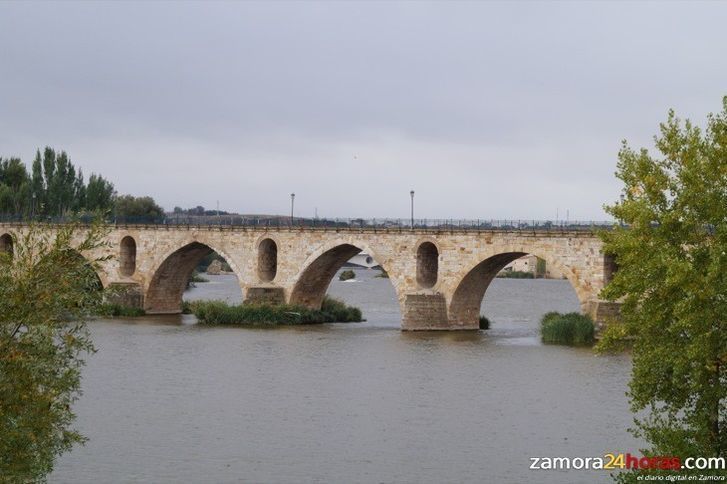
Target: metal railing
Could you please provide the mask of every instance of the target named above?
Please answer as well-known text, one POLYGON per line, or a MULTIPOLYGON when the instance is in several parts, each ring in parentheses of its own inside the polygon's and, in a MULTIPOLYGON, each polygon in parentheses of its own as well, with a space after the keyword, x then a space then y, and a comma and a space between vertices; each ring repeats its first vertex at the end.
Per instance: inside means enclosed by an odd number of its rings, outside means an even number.
MULTIPOLYGON (((510 230, 515 231, 589 231, 612 228, 617 222, 600 221, 530 220, 459 219, 413 219, 389 218, 364 219, 360 218, 319 218, 224 215, 216 216, 201 216, 170 215, 163 217, 110 216, 105 218, 106 223, 118 225, 239 227, 281 229, 289 228, 387 230, 462 231, 510 230)), ((95 216, 59 217, 34 217, 7 215, 0 215, 0 223, 24 223, 35 222, 57 224, 72 222, 90 223, 95 220, 95 216)))

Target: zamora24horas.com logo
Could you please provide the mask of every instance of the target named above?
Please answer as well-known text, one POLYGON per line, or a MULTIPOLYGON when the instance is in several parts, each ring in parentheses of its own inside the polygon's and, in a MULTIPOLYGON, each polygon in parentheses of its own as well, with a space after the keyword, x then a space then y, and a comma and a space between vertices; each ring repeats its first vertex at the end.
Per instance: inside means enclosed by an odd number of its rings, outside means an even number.
MULTIPOLYGON (((692 470, 703 470, 707 471, 727 469, 727 463, 725 457, 688 457, 684 459, 676 456, 639 456, 628 453, 606 453, 601 457, 530 457, 530 469, 537 470, 655 470, 671 471, 692 470)), ((727 481, 727 477, 719 475, 709 480, 727 481)))

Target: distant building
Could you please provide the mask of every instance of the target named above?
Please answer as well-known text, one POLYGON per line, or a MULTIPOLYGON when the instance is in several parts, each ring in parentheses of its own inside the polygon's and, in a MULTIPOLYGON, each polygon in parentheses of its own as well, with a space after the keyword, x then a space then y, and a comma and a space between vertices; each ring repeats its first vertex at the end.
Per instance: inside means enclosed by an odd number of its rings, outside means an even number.
POLYGON ((529 254, 513 261, 503 268, 501 272, 509 272, 513 271, 534 273, 538 277, 543 277, 549 279, 562 279, 566 276, 557 268, 542 261, 540 269, 538 267, 538 257, 534 255, 529 254), (544 269, 544 274, 541 273, 544 269))
POLYGON ((378 268, 379 264, 369 255, 365 253, 359 253, 350 259, 345 265, 349 266, 369 268, 378 268))

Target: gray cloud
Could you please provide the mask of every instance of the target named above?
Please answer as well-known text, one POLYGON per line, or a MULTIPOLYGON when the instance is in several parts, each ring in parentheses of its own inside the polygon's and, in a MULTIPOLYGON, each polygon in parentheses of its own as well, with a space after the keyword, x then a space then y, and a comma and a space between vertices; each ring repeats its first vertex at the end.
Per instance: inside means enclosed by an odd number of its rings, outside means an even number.
POLYGON ((408 216, 408 189, 416 189, 418 217, 550 218, 569 209, 572 218, 603 219, 602 204, 618 197, 619 185, 612 175, 621 138, 646 146, 670 107, 700 123, 726 93, 727 65, 721 61, 727 40, 727 6, 716 3, 297 3, 179 3, 0 3, 0 156, 19 155, 29 162, 36 148, 47 144, 67 150, 77 165, 110 177, 121 192, 152 195, 168 208, 200 204, 245 212, 286 212, 289 192, 296 191, 299 214, 311 215, 316 208, 321 216, 408 216))

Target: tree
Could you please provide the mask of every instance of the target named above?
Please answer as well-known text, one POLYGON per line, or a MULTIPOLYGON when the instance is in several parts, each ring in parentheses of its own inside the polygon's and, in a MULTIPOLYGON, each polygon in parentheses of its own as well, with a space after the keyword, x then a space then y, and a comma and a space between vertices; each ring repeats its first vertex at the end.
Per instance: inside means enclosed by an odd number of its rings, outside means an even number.
MULTIPOLYGON (((671 111, 655 140, 660 156, 653 156, 646 150, 634 151, 624 142, 619 154, 617 176, 624 184, 620 200, 605 209, 623 225, 602 234, 605 252, 616 257, 619 269, 602 294, 608 299, 622 302, 621 324, 614 323, 606 330, 599 346, 604 351, 622 348, 627 341, 632 341, 633 368, 629 391, 632 410, 646 416, 638 419, 633 433, 649 441, 651 455, 727 457, 727 245, 727 100, 725 96, 721 113, 709 116, 705 132, 688 121, 682 123, 671 111)), ((632 481, 636 475, 630 473, 617 476, 620 481, 632 481)))
POLYGON ((63 226, 54 233, 32 225, 25 233, 14 234, 13 253, 0 253, 0 476, 10 482, 27 482, 40 480, 52 470, 55 457, 70 449, 73 444, 83 442, 84 438, 70 427, 75 417, 70 407, 80 394, 80 371, 84 363, 82 355, 94 350, 84 321, 100 302, 100 291, 88 291, 98 281, 94 269, 104 258, 85 259, 80 254, 88 255, 103 247, 104 230, 96 226, 81 235, 81 242, 74 244, 77 227, 63 226))
POLYGON ((0 158, 0 211, 8 213, 20 214, 26 211, 30 194, 30 179, 25 166, 19 158, 12 158, 4 160, 0 158))
POLYGON ((115 213, 117 217, 130 217, 159 218, 164 216, 164 210, 155 202, 153 198, 148 196, 142 197, 135 197, 131 195, 124 195, 116 198, 115 203, 115 213))
POLYGON ((88 184, 85 191, 86 195, 85 206, 88 211, 99 211, 104 212, 111 209, 113 205, 113 199, 115 195, 114 185, 109 181, 105 180, 101 175, 92 174, 89 179, 88 184))

